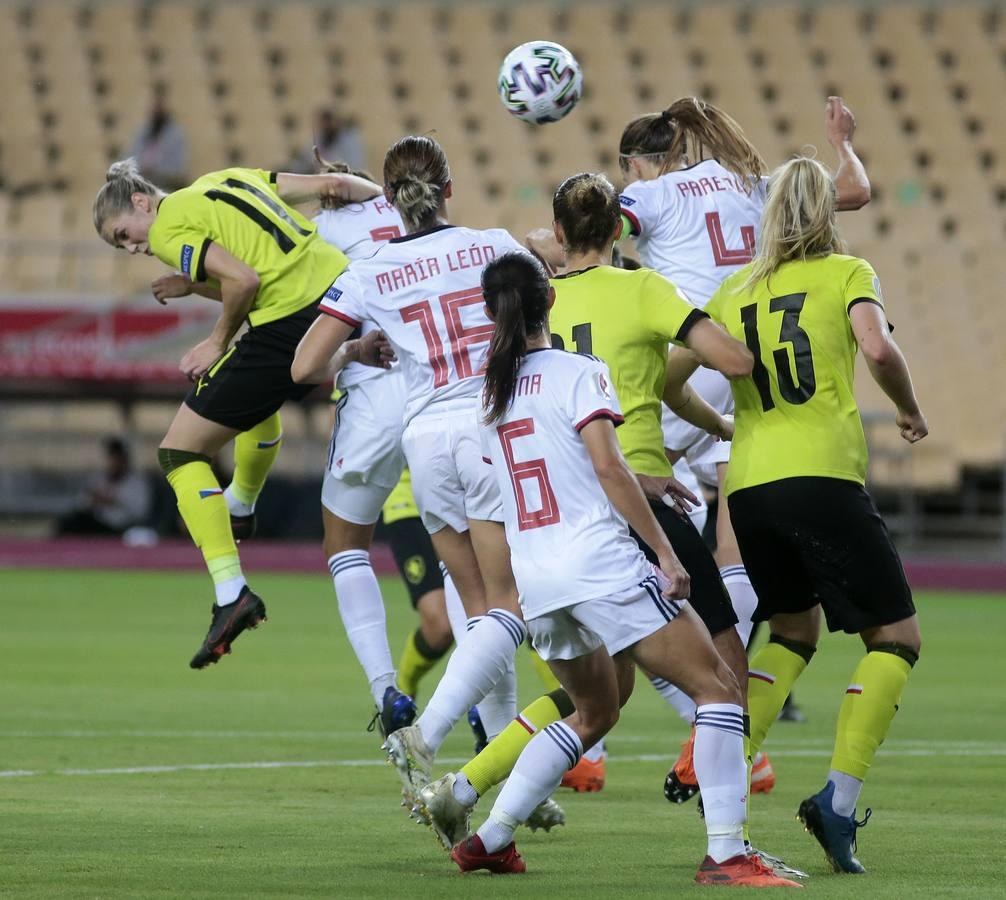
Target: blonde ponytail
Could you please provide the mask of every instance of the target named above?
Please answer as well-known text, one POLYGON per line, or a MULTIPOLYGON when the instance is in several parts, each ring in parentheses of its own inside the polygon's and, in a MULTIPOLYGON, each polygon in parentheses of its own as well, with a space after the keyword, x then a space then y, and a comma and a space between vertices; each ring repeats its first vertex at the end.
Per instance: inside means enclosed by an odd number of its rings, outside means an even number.
POLYGON ((758 238, 758 249, 747 277, 740 290, 747 290, 768 277, 784 262, 844 252, 846 248, 837 228, 837 192, 830 173, 822 164, 808 157, 796 157, 773 171, 768 187, 768 198, 763 210, 758 238))

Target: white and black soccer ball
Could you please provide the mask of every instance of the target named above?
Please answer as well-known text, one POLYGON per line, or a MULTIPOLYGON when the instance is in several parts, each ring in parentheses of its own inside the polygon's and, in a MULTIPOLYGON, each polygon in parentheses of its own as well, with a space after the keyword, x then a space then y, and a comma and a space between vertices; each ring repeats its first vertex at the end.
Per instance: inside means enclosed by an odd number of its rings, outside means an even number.
POLYGON ((503 106, 513 115, 531 124, 544 124, 561 120, 574 108, 582 95, 583 81, 581 69, 575 57, 565 48, 557 43, 545 41, 532 41, 516 47, 504 59, 499 73, 498 88, 503 106))

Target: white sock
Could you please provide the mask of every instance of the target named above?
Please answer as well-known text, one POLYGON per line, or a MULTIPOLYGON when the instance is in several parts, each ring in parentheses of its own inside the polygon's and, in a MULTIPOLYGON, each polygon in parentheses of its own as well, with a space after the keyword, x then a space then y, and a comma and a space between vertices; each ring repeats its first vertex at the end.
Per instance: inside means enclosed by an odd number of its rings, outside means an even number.
POLYGON ((468 618, 459 594, 444 564, 440 562, 440 567, 444 580, 445 601, 447 614, 456 644, 460 644, 468 630, 468 618))
POLYGON ((835 787, 832 802, 833 811, 839 816, 848 817, 854 815, 862 787, 863 781, 853 776, 832 769, 829 773, 828 779, 835 787))
POLYGON ((583 757, 592 762, 597 762, 604 759, 607 756, 604 741, 603 739, 587 750, 583 753, 583 757))
POLYGON ((679 715, 689 727, 694 722, 696 707, 691 698, 678 688, 663 678, 652 676, 649 680, 653 686, 663 698, 679 715))
POLYGON ((219 608, 235 603, 246 584, 246 580, 240 573, 237 577, 231 578, 221 582, 214 584, 216 599, 216 604, 219 608))
POLYGON ((488 741, 492 740, 504 730, 515 718, 517 714, 517 679, 514 661, 512 658, 508 667, 496 684, 476 706, 488 741))
POLYGON ((255 504, 247 504, 242 502, 235 497, 232 492, 232 485, 229 485, 224 491, 224 497, 229 511, 231 515, 240 517, 252 515, 255 509, 255 504))
POLYGON ((708 842, 708 854, 717 864, 744 852, 743 829, 746 817, 747 772, 744 751, 744 724, 742 707, 735 704, 705 704, 697 708, 694 750, 694 765, 703 803, 708 842))
POLYGON ((455 774, 455 780, 452 789, 453 796, 459 803, 466 807, 474 807, 478 800, 479 795, 475 790, 468 779, 461 771, 455 774))
POLYGON ((743 645, 747 647, 753 628, 753 617, 758 603, 758 599, 743 565, 732 565, 720 568, 720 575, 729 594, 733 608, 738 618, 737 631, 743 645))
POLYGON ((470 707, 483 699, 486 695, 505 674, 526 633, 524 624, 518 617, 502 609, 491 609, 456 647, 448 662, 446 670, 422 714, 416 723, 428 748, 435 753, 454 724, 465 715, 470 707))
POLYGON ((376 704, 380 707, 386 687, 394 686, 396 673, 387 637, 386 614, 378 582, 370 562, 369 552, 365 550, 348 550, 329 557, 328 564, 333 578, 340 614, 348 638, 368 680, 376 704))
POLYGON ((488 853, 494 853, 511 843, 516 825, 525 822, 533 810, 557 788, 564 773, 577 763, 583 751, 579 736, 562 721, 549 724, 531 740, 520 755, 510 775, 500 791, 487 820, 477 831, 488 853))

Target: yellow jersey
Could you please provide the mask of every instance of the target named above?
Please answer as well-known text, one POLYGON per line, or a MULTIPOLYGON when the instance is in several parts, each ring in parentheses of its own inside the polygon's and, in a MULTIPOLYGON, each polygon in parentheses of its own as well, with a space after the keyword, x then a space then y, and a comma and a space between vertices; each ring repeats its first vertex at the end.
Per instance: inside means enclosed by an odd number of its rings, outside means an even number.
POLYGON ((410 470, 406 468, 397 484, 389 496, 382 510, 382 515, 385 525, 411 518, 419 518, 420 514, 412 492, 410 470))
POLYGON ((727 278, 704 309, 733 336, 746 344, 756 358, 751 376, 731 381, 735 405, 735 429, 725 493, 790 477, 819 476, 865 483, 868 452, 854 391, 854 365, 858 347, 849 318, 849 308, 862 301, 884 306, 878 278, 867 261, 846 255, 834 255, 784 263, 769 278, 746 290, 739 289, 750 271, 750 265, 727 278))
POLYGON ((254 327, 288 316, 319 300, 349 262, 341 252, 321 239, 313 223, 283 201, 276 192, 276 174, 254 169, 232 168, 206 174, 190 185, 167 196, 160 203, 148 236, 151 251, 163 262, 195 281, 206 281, 205 256, 212 241, 256 271, 261 282, 247 319, 254 327))
POLYGON ((706 316, 679 293, 675 286, 657 272, 647 269, 631 271, 609 266, 597 266, 551 279, 556 296, 549 318, 554 347, 595 355, 608 365, 625 420, 617 432, 622 452, 633 471, 650 476, 670 476, 673 470, 664 453, 661 411, 669 343, 682 343, 691 327, 706 316))

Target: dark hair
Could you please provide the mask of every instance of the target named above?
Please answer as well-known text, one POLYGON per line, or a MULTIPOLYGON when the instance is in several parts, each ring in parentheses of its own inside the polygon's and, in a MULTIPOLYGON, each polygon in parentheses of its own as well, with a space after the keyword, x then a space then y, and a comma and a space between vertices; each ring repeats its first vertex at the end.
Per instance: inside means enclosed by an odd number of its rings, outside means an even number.
POLYGON ((740 126, 732 117, 713 105, 694 97, 682 97, 662 112, 643 115, 631 121, 623 131, 619 148, 620 162, 625 168, 625 158, 633 156, 663 156, 661 173, 668 172, 690 153, 696 161, 706 158, 707 152, 752 189, 769 170, 759 152, 748 140, 740 126))
POLYGON ((579 173, 568 178, 561 183, 553 197, 553 217, 562 227, 565 238, 565 250, 577 253, 603 248, 614 240, 621 215, 618 195, 612 184, 603 174, 579 173))
POLYGON ((485 421, 491 423, 500 419, 510 405, 521 361, 527 351, 527 339, 541 331, 547 322, 550 288, 547 272, 538 261, 526 253, 514 251, 502 255, 488 264, 482 274, 482 289, 485 302, 495 323, 488 354, 483 392, 483 403, 487 410, 485 421))
POLYGON ((620 268, 625 270, 634 271, 640 269, 641 265, 638 260, 624 255, 620 248, 617 245, 612 248, 612 260, 611 265, 616 268, 620 268))
POLYGON ((384 186, 392 203, 399 211, 409 231, 416 231, 434 224, 437 212, 443 200, 443 192, 451 178, 446 156, 440 145, 431 137, 411 135, 400 139, 388 150, 384 162, 384 186))
MULTIPOLYGON (((338 174, 350 174, 374 182, 374 176, 368 171, 364 169, 355 169, 342 160, 330 161, 322 157, 318 147, 314 146, 313 150, 315 159, 318 165, 319 174, 333 173, 338 174)), ((321 199, 320 203, 321 209, 339 209, 351 203, 346 200, 327 196, 321 199)))

